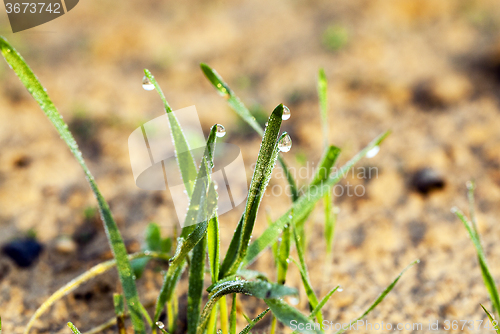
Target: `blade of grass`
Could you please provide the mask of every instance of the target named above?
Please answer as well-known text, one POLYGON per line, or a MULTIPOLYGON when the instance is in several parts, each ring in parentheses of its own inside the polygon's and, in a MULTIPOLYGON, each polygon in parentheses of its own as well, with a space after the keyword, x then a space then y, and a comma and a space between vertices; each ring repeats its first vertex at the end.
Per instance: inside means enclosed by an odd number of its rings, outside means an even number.
POLYGON ((193 229, 188 229, 184 228, 179 239, 175 255, 170 260, 170 264, 157 300, 155 309, 154 322, 157 322, 165 304, 171 300, 176 285, 185 266, 187 254, 204 238, 207 232, 208 225, 207 216, 212 216, 217 206, 217 194, 215 190, 214 185, 209 178, 213 164, 217 125, 215 125, 211 128, 202 162, 194 186, 192 196, 186 217, 186 221, 190 222, 196 219, 202 222, 195 225, 193 229), (184 238, 183 237, 187 230, 192 232, 184 238), (205 220, 198 218, 203 215, 205 220), (206 208, 200 211, 200 207, 206 208))
POLYGON ((248 334, 253 327, 270 311, 270 308, 267 308, 262 312, 247 325, 239 334, 248 334))
POLYGON ((318 75, 318 93, 320 109, 321 120, 323 131, 323 135, 325 146, 328 145, 329 139, 328 140, 329 135, 328 126, 328 112, 327 89, 327 81, 324 69, 320 69, 318 75))
POLYGON ((209 258, 211 278, 213 283, 217 282, 219 276, 220 260, 220 234, 218 217, 213 217, 209 222, 207 233, 208 258, 209 258))
POLYGON ((219 300, 218 303, 220 310, 220 323, 221 329, 223 334, 227 334, 229 331, 228 315, 227 304, 226 296, 222 296, 219 300))
POLYGON ((334 333, 337 334, 344 333, 349 327, 350 326, 358 321, 362 319, 367 315, 379 304, 381 303, 386 296, 394 287, 399 280, 406 271, 414 265, 420 262, 418 261, 420 260, 416 260, 413 262, 404 269, 403 270, 396 278, 379 296, 369 307, 362 315, 355 319, 350 322, 349 321, 348 327, 347 325, 345 330, 343 325, 343 328, 336 332, 334 333))
POLYGON ((487 315, 489 319, 492 324, 494 329, 495 329, 496 333, 500 334, 500 329, 498 323, 498 321, 496 321, 487 309, 481 304, 480 304, 484 311, 487 315))
POLYGON ((171 133, 175 149, 177 153, 176 158, 188 196, 191 197, 193 189, 193 182, 196 178, 197 174, 197 170, 193 156, 192 156, 188 142, 184 135, 183 131, 176 117, 168 103, 163 92, 154 77, 149 70, 145 69, 144 71, 145 75, 154 86, 164 105, 165 111, 168 116, 171 133))
POLYGON ((486 258, 482 248, 480 239, 479 234, 477 234, 472 226, 472 223, 469 222, 465 216, 458 208, 454 207, 452 211, 462 222, 468 233, 475 247, 483 278, 486 287, 489 293, 494 309, 498 312, 500 312, 500 299, 498 290, 495 284, 495 281, 491 273, 487 264, 486 258))
POLYGON ((263 299, 267 300, 268 299, 278 298, 289 295, 296 295, 297 293, 296 289, 273 283, 262 281, 251 281, 235 280, 237 281, 224 282, 215 287, 209 295, 208 300, 202 312, 197 332, 198 334, 202 334, 206 326, 212 309, 220 298, 228 294, 237 293, 241 293, 263 299))
MULTIPOLYGON (((227 99, 227 101, 231 108, 262 137, 264 133, 264 130, 261 125, 257 122, 255 118, 248 109, 234 93, 220 75, 213 69, 206 64, 202 63, 200 65, 201 69, 207 78, 217 90, 220 95, 227 99)), ((281 155, 279 155, 278 160, 284 171, 286 177, 291 189, 293 201, 298 200, 299 194, 296 183, 285 162, 281 155)))
POLYGON ((226 255, 221 266, 221 278, 235 273, 239 267, 241 262, 245 256, 254 226, 257 213, 263 196, 271 176, 276 160, 278 153, 278 148, 277 146, 278 140, 287 135, 284 133, 278 138, 280 128, 282 120, 283 109, 283 105, 279 104, 274 110, 270 116, 268 121, 268 125, 265 130, 248 194, 245 210, 230 245, 230 250, 234 251, 238 243, 237 256, 233 254, 226 255))
POLYGON ((293 219, 293 223, 296 227, 298 223, 305 220, 318 200, 322 198, 337 183, 341 180, 352 167, 374 147, 380 145, 383 140, 388 136, 390 132, 386 132, 376 138, 344 165, 338 172, 331 176, 324 182, 316 187, 312 187, 292 205, 292 208, 284 214, 263 232, 260 237, 249 246, 248 251, 241 267, 245 267, 254 261, 261 253, 265 249, 273 243, 280 235, 284 226, 288 221, 288 216, 293 209, 294 214, 293 219))
POLYGON ((296 328, 300 333, 311 334, 321 333, 320 329, 315 327, 315 325, 304 315, 296 309, 292 307, 283 301, 279 299, 265 299, 266 303, 271 310, 273 314, 280 322, 289 327, 295 329, 291 327, 295 324, 298 328, 300 325, 302 329, 296 328))
POLYGON ((472 225, 476 234, 479 238, 477 223, 475 211, 475 201, 474 197, 475 183, 472 181, 468 181, 470 182, 467 182, 468 195, 469 207, 470 214, 472 225))
POLYGON ((230 315, 229 330, 229 334, 236 334, 237 314, 237 299, 236 294, 233 294, 231 311, 230 315))
MULTIPOLYGON (((319 303, 318 299, 313 289, 310 281, 304 256, 301 244, 296 229, 293 229, 293 233, 296 246, 297 253, 299 258, 300 264, 298 263, 292 258, 290 259, 298 266, 304 288, 306 292, 311 309, 315 309, 319 303)), ((323 323, 323 318, 321 312, 318 312, 317 317, 319 323, 323 323)))
POLYGON ((187 333, 192 334, 196 333, 201 307, 201 303, 203 290, 204 274, 206 241, 206 236, 199 242, 198 242, 194 248, 189 270, 188 302, 187 323, 188 330, 187 333))
MULTIPOLYGON (((289 258, 291 245, 291 230, 290 223, 284 227, 278 252, 278 257, 277 280, 277 284, 285 284, 288 267, 289 258)), ((291 221, 292 216, 291 214, 290 219, 291 221)))
POLYGON ((101 216, 109 242, 112 251, 117 262, 117 267, 122 287, 131 313, 131 317, 134 329, 137 334, 141 334, 145 333, 145 328, 139 308, 139 300, 132 269, 127 257, 127 251, 123 240, 106 201, 100 192, 94 179, 84 160, 76 142, 55 106, 49 97, 44 88, 20 54, 2 37, 0 37, 0 48, 5 59, 52 123, 82 168, 85 174, 98 203, 101 216))
POLYGON ((81 334, 81 333, 75 325, 70 322, 67 323, 67 324, 69 328, 70 328, 73 333, 74 334, 81 334))
POLYGON ((124 321, 125 309, 123 296, 120 294, 116 294, 116 292, 113 296, 114 306, 116 317, 116 321, 118 329, 118 333, 121 334, 126 334, 126 330, 124 321))

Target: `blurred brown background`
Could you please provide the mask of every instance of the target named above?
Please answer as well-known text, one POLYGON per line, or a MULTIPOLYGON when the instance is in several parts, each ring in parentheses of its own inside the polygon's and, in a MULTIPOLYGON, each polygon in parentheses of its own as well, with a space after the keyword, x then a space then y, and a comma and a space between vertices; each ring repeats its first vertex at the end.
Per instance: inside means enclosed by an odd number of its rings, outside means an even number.
MULTIPOLYGON (((204 61, 217 70, 256 115, 268 115, 276 105, 283 102, 292 109, 292 118, 282 124, 293 138, 293 149, 284 156, 291 166, 300 167, 319 159, 323 145, 316 92, 317 69, 324 67, 329 83, 331 143, 343 148, 342 164, 375 136, 390 128, 393 132, 376 157, 360 164, 378 168, 378 177, 370 180, 344 180, 367 187, 364 197, 343 196, 335 200, 340 208, 333 263, 324 262, 323 214, 318 208, 309 221, 312 233, 308 259, 313 285, 321 295, 338 283, 345 289, 333 297, 325 311, 325 319, 344 322, 359 314, 405 266, 417 257, 422 262, 407 273, 389 296, 368 318, 370 322, 417 322, 486 319, 478 303, 490 305, 472 245, 461 223, 449 211, 454 204, 466 210, 465 181, 476 179, 479 226, 494 277, 500 279, 499 236, 500 189, 500 11, 497 0, 269 1, 82 1, 74 10, 53 22, 12 35, 5 12, 0 13, 0 32, 18 49, 35 72, 72 129, 131 250, 139 250, 146 224, 154 220, 163 226, 165 235, 171 234, 177 221, 167 193, 143 191, 135 187, 131 172, 127 144, 128 135, 142 123, 164 113, 157 93, 144 91, 141 86, 144 67, 153 71, 174 110, 196 104, 205 130, 217 122, 226 125, 226 141, 241 146, 250 177, 250 164, 256 160, 260 139, 229 108, 200 72, 199 63, 204 61), (437 176, 431 180, 417 172, 429 167, 437 176), (443 189, 425 190, 437 182, 443 189), (418 191, 413 185, 415 178, 423 188, 418 191)), ((51 293, 77 275, 110 256, 103 231, 90 209, 96 205, 81 171, 51 125, 5 63, 0 68, 0 245, 33 230, 45 248, 39 260, 27 269, 18 269, 5 255, 0 256, 0 309, 5 333, 20 333, 34 311, 51 293), (89 234, 87 242, 74 245, 69 238, 89 234)), ((42 332, 68 333, 65 323, 70 320, 85 331, 113 316, 111 295, 117 284, 112 272, 83 286, 60 302, 36 325, 42 332)), ((155 299, 162 275, 149 270, 140 282, 141 297, 147 302, 155 299)), ((278 197, 266 196, 262 209, 269 208, 274 219, 287 210, 290 200, 284 195, 278 197)), ((229 243, 239 212, 222 216, 224 249, 229 243)), ((254 266, 273 275, 267 256, 254 266)), ((297 270, 291 266, 289 285, 300 286, 297 270)), ((260 212, 256 233, 266 228, 264 210, 260 212)), ((250 313, 262 310, 250 298, 246 303, 250 313)), ((306 298, 302 290, 300 308, 306 312, 306 298)), ((271 180, 271 185, 282 184, 282 180, 271 180)))

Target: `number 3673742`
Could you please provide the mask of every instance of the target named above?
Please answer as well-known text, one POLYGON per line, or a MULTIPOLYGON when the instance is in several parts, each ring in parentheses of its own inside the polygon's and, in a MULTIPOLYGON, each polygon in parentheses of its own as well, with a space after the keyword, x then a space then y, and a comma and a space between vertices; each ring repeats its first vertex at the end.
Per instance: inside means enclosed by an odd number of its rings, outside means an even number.
POLYGON ((33 14, 45 12, 60 14, 61 6, 58 2, 53 4, 51 3, 46 4, 44 3, 6 3, 6 10, 8 14, 13 13, 29 13, 33 14))

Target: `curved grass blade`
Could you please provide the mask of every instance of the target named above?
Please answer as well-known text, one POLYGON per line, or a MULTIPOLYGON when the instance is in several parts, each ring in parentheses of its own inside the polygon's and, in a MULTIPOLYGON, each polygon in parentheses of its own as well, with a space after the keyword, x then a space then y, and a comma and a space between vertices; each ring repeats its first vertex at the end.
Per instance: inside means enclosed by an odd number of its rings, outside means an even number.
POLYGON ((326 148, 320 161, 313 178, 309 185, 309 188, 316 187, 320 185, 326 181, 329 177, 332 170, 341 152, 341 149, 331 144, 330 146, 326 148))
MULTIPOLYGON (((207 78, 217 90, 220 95, 227 99, 228 103, 233 110, 257 132, 262 137, 264 133, 264 130, 261 125, 257 122, 255 118, 248 109, 234 93, 220 75, 213 69, 206 64, 202 63, 200 65, 201 69, 207 78)), ((279 155, 278 160, 284 171, 286 177, 291 189, 293 201, 298 200, 299 194, 296 183, 283 158, 279 155)))
MULTIPOLYGON (((308 319, 312 321, 321 310, 328 301, 333 294, 341 287, 339 286, 337 286, 331 290, 325 296, 311 312, 311 313, 308 317, 308 319)), ((296 330, 291 334, 295 334, 299 332, 296 330)))
POLYGON ((200 312, 203 289, 204 276, 205 258, 205 251, 207 243, 205 235, 200 242, 198 242, 194 248, 189 270, 189 277, 187 319, 188 334, 192 334, 196 333, 197 326, 200 312))
POLYGON ((70 328, 73 333, 74 334, 81 334, 81 333, 76 327, 75 325, 70 322, 67 323, 67 324, 69 328, 70 328))
POLYGON ((202 334, 207 324, 212 309, 220 298, 228 294, 237 293, 241 293, 263 299, 265 300, 283 297, 289 295, 296 295, 298 290, 283 285, 262 281, 249 281, 237 280, 235 281, 224 282, 216 286, 208 296, 208 300, 202 312, 197 332, 198 334, 202 334))
POLYGON ((191 153, 188 142, 184 135, 184 133, 176 117, 168 103, 163 92, 154 77, 149 70, 145 69, 144 71, 145 75, 154 86, 164 105, 165 111, 168 116, 171 133, 175 149, 177 153, 176 158, 188 196, 191 197, 193 189, 193 182, 196 178, 197 172, 195 161, 191 153))
MULTIPOLYGON (((116 260, 109 260, 93 267, 84 273, 77 277, 55 292, 38 308, 30 319, 25 329, 25 333, 29 332, 29 331, 36 320, 41 316, 57 301, 84 283, 95 277, 104 273, 116 266, 116 260)), ((137 259, 148 257, 151 258, 155 258, 168 261, 168 257, 164 254, 155 252, 141 252, 127 256, 130 261, 137 259)))
POLYGON ((182 259, 184 260, 176 266, 170 266, 165 275, 161 290, 158 296, 155 308, 155 313, 153 318, 153 322, 157 322, 166 303, 171 300, 176 285, 181 275, 185 268, 186 264, 186 259, 182 259))
POLYGON ((500 334, 500 330, 499 328, 498 321, 496 321, 487 309, 481 304, 480 304, 482 308, 487 315, 489 319, 492 324, 494 329, 495 329, 496 333, 500 334))
POLYGON ((323 134, 325 145, 328 145, 329 138, 328 123, 328 112, 327 89, 327 81, 324 69, 320 69, 318 75, 318 93, 320 109, 321 121, 323 130, 323 134))
POLYGON ((273 243, 280 235, 284 226, 288 221, 289 214, 293 209, 293 223, 296 227, 299 222, 301 222, 305 220, 318 200, 325 196, 326 193, 330 191, 333 186, 340 181, 349 170, 374 147, 380 145, 383 140, 391 133, 387 132, 376 138, 344 165, 338 172, 333 175, 328 177, 326 181, 315 187, 310 187, 306 193, 293 203, 292 209, 285 213, 263 232, 261 236, 251 244, 242 265, 244 267, 253 262, 259 256, 261 252, 273 243))
MULTIPOLYGON (((300 264, 298 263, 292 258, 292 261, 296 264, 299 269, 301 277, 311 309, 315 309, 319 303, 318 299, 312 287, 309 277, 302 247, 299 237, 297 233, 296 229, 293 229, 294 238, 296 246, 297 253, 299 258, 300 264)), ((323 318, 321 312, 318 312, 317 317, 319 323, 323 323, 323 318)))
POLYGON ((256 279, 266 281, 270 281, 264 273, 258 271, 246 269, 239 269, 236 274, 228 276, 220 280, 219 280, 211 285, 206 289, 209 293, 219 284, 224 282, 233 281, 239 279, 249 280, 256 279))
POLYGON ((321 333, 321 330, 304 315, 296 309, 292 307, 283 301, 279 299, 265 299, 266 303, 271 310, 273 315, 282 323, 292 329, 297 329, 299 333, 312 334, 321 333), (298 328, 293 328, 294 324, 298 328))
POLYGON ((253 327, 270 311, 270 308, 267 308, 257 316, 257 317, 250 321, 250 323, 238 334, 248 334, 253 327))
POLYGON ((238 246, 235 257, 233 252, 227 254, 222 264, 220 277, 222 278, 229 275, 234 274, 237 270, 246 253, 253 229, 257 213, 259 207, 272 173, 278 154, 277 141, 287 134, 283 133, 279 139, 278 137, 282 120, 283 109, 283 105, 279 104, 274 110, 270 116, 268 121, 268 125, 265 130, 255 168, 248 194, 245 210, 236 230, 230 245, 230 250, 233 251, 238 246))
POLYGON ((496 286, 495 281, 491 273, 487 264, 486 258, 482 248, 479 234, 476 233, 472 225, 465 216, 458 208, 454 207, 452 211, 462 222, 466 229, 475 247, 483 278, 486 287, 489 293, 494 309, 500 312, 500 299, 498 290, 496 286))
POLYGON ((403 270, 396 278, 379 296, 362 315, 355 319, 350 322, 346 329, 343 328, 336 332, 334 333, 337 334, 344 333, 351 325, 362 319, 372 311, 376 306, 382 302, 386 295, 391 291, 402 276, 406 271, 414 265, 420 262, 418 261, 420 260, 416 260, 413 262, 404 269, 403 270))
POLYGON ((47 94, 45 90, 23 58, 3 37, 0 37, 0 48, 5 59, 52 123, 82 168, 85 174, 98 203, 100 212, 111 249, 117 262, 117 267, 120 279, 127 302, 130 309, 132 322, 136 333, 141 334, 145 333, 145 328, 139 308, 139 300, 132 269, 127 257, 127 251, 120 233, 111 213, 108 205, 98 188, 90 171, 85 163, 81 153, 76 142, 55 106, 47 94))

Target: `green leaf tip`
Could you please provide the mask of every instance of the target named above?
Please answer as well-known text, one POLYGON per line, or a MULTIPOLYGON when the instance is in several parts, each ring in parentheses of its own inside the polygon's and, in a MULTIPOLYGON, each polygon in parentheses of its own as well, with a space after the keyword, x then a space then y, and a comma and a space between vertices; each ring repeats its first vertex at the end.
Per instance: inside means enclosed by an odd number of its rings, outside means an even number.
POLYGON ((71 330, 73 333, 74 334, 81 334, 81 333, 78 329, 73 323, 69 322, 68 321, 67 325, 71 330))

